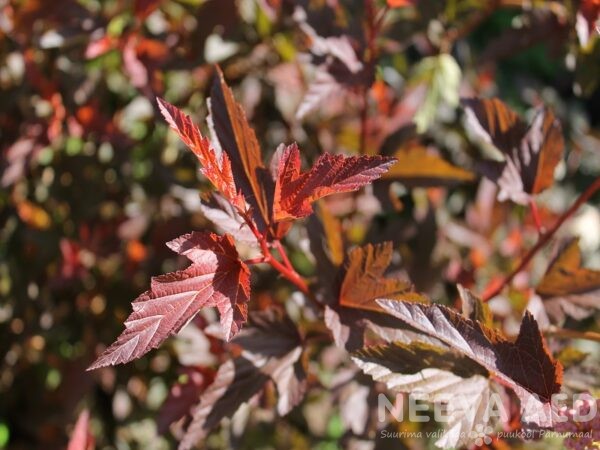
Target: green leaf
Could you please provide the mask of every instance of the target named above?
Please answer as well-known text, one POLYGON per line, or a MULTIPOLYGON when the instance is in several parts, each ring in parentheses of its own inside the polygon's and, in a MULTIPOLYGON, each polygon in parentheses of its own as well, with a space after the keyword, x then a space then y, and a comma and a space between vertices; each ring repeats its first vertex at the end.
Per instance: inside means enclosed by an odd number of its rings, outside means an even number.
POLYGON ((411 82, 424 84, 426 91, 424 102, 415 114, 414 119, 418 133, 423 133, 427 131, 436 118, 437 112, 441 105, 446 105, 452 107, 456 107, 459 102, 459 89, 461 77, 461 71, 459 66, 452 56, 448 54, 441 54, 441 55, 424 58, 415 69, 411 82))

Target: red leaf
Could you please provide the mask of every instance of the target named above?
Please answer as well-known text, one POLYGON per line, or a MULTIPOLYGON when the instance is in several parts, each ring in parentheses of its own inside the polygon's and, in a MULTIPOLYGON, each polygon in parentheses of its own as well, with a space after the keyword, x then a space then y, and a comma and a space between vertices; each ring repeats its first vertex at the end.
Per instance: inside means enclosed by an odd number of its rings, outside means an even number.
POLYGON ((340 155, 323 154, 309 171, 301 173, 300 166, 300 155, 296 143, 285 148, 279 160, 279 165, 276 179, 274 205, 274 219, 278 221, 300 218, 312 214, 312 208, 311 203, 325 196, 335 193, 354 191, 380 177, 395 162, 394 158, 378 156, 356 156, 348 157, 340 155))
POLYGON ((226 198, 240 209, 244 209, 244 201, 242 196, 237 193, 230 161, 226 153, 219 153, 212 147, 209 140, 203 136, 198 128, 192 121, 190 117, 181 112, 178 108, 159 98, 157 99, 161 112, 172 129, 176 130, 184 143, 194 152, 202 166, 201 173, 209 179, 212 183, 226 198))
POLYGON ((379 304, 391 314, 430 337, 438 340, 489 370, 499 382, 511 388, 521 400, 524 421, 533 422, 541 426, 552 426, 551 396, 560 391, 563 370, 561 364, 553 359, 548 350, 533 316, 528 311, 524 316, 517 339, 511 342, 494 330, 478 322, 467 319, 458 313, 446 307, 438 305, 427 306, 419 304, 389 300, 378 300, 379 304))
POLYGON ((73 433, 68 444, 67 450, 92 450, 95 446, 95 440, 90 432, 89 425, 89 410, 83 410, 78 417, 73 433))
POLYGON ((239 259, 232 237, 227 235, 221 237, 211 233, 193 232, 168 243, 171 249, 191 260, 192 264, 187 269, 152 278, 150 289, 138 297, 133 303, 133 312, 125 322, 126 329, 110 347, 90 366, 88 370, 110 365, 125 363, 140 357, 152 349, 157 347, 169 336, 176 333, 203 307, 217 307, 220 313, 221 324, 227 341, 237 333, 247 318, 247 304, 250 294, 250 273, 248 267, 239 259))

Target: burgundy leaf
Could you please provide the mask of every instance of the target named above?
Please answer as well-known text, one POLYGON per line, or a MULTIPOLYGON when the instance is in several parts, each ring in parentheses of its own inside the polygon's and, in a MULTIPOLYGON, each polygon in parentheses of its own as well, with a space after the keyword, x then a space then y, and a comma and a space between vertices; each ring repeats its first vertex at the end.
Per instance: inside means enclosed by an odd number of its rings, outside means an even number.
POLYGON ((516 203, 527 204, 531 196, 540 192, 551 186, 554 180, 554 171, 563 156, 564 143, 560 124, 549 109, 540 109, 529 127, 514 112, 498 99, 485 100, 479 99, 464 99, 462 102, 465 108, 467 120, 466 124, 470 131, 486 142, 492 144, 502 152, 505 158, 504 162, 485 160, 480 164, 480 169, 485 176, 498 184, 500 191, 498 196, 500 200, 510 199, 516 203))
POLYGON ((161 407, 157 420, 158 433, 163 434, 168 431, 169 425, 187 415, 191 415, 192 408, 197 402, 200 396, 207 384, 206 378, 201 371, 194 368, 185 368, 184 374, 186 379, 177 382, 172 386, 166 399, 161 407))
POLYGON ((197 406, 194 411, 192 421, 180 445, 180 450, 188 450, 205 437, 210 430, 219 424, 222 418, 232 416, 242 403, 249 401, 253 396, 261 392, 265 384, 271 379, 275 382, 279 394, 278 411, 283 416, 302 400, 306 388, 304 369, 301 358, 302 351, 301 340, 294 323, 288 318, 272 310, 250 314, 250 324, 232 341, 243 348, 242 355, 224 363, 219 369, 212 384, 204 391, 197 406))
POLYGON ((260 148, 254 132, 247 120, 242 106, 236 102, 232 91, 225 83, 223 74, 217 65, 214 80, 208 105, 210 113, 208 119, 209 126, 211 130, 213 141, 227 156, 231 164, 231 172, 236 185, 252 208, 255 222, 262 232, 270 222, 269 217, 268 193, 272 190, 272 181, 262 161, 260 148))
POLYGON ((193 263, 186 269, 153 278, 150 289, 138 297, 133 303, 133 312, 125 322, 126 329, 110 347, 90 366, 88 370, 110 365, 125 363, 140 357, 152 349, 157 347, 168 337, 176 333, 204 307, 218 307, 225 338, 229 339, 239 331, 247 316, 247 304, 250 294, 250 273, 248 267, 239 259, 232 237, 227 235, 221 237, 211 233, 194 232, 176 239, 168 244, 171 249, 189 258, 193 263))

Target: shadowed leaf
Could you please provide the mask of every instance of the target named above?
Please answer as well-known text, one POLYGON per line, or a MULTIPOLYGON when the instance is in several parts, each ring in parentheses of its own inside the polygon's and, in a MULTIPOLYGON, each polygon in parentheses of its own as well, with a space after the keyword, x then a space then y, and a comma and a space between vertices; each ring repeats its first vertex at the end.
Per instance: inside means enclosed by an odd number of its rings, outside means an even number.
POLYGON ((499 200, 510 199, 516 203, 527 204, 531 196, 544 190, 553 184, 555 168, 562 158, 564 145, 560 123, 555 118, 552 112, 546 109, 540 109, 529 127, 509 108, 498 99, 463 99, 463 104, 466 114, 466 125, 470 132, 485 142, 493 145, 501 151, 505 158, 503 162, 488 160, 482 161, 480 165, 481 172, 500 187, 499 200))
POLYGON ((243 348, 242 355, 224 363, 219 369, 212 384, 204 391, 194 412, 191 424, 187 430, 179 448, 183 450, 188 450, 205 437, 210 430, 219 424, 222 418, 229 417, 236 412, 241 404, 248 401, 261 391, 267 381, 273 380, 279 393, 277 409, 280 415, 286 414, 302 400, 306 388, 304 369, 301 360, 302 349, 300 337, 293 322, 286 316, 279 314, 273 310, 250 314, 250 324, 232 341, 243 348))
POLYGON ((388 388, 396 392, 410 393, 413 398, 445 406, 445 414, 448 419, 444 423, 444 434, 434 443, 440 448, 456 448, 473 442, 471 432, 477 427, 484 427, 491 419, 487 414, 491 393, 491 386, 487 371, 481 366, 468 358, 450 350, 417 342, 407 344, 394 343, 384 346, 370 347, 354 354, 353 361, 367 374, 375 380, 386 384, 388 388))

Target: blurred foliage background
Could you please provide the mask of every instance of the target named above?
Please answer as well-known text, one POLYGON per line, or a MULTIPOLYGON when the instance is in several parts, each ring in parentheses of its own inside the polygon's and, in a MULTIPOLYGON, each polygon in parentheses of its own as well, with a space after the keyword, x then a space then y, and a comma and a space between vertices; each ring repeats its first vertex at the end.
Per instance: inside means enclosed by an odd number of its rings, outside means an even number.
MULTIPOLYGON (((148 287, 151 276, 173 270, 181 265, 163 243, 191 230, 213 227, 200 212, 198 192, 210 187, 198 174, 196 161, 159 116, 154 97, 160 96, 186 109, 200 123, 206 115, 205 101, 215 62, 220 64, 256 131, 266 157, 282 142, 298 141, 304 158, 311 161, 322 152, 393 153, 404 146, 421 145, 458 167, 472 171, 474 150, 465 135, 457 105, 459 96, 498 96, 527 118, 540 103, 550 105, 562 122, 567 144, 566 157, 556 174, 559 183, 540 197, 541 216, 549 222, 600 174, 600 43, 586 9, 598 2, 515 0, 384 1, 300 0, 0 0, 0 149, 2 153, 0 204, 0 449, 64 449, 79 410, 90 408, 97 448, 164 449, 175 446, 172 432, 158 436, 159 409, 184 365, 218 366, 218 345, 192 333, 129 365, 89 373, 84 369, 121 330, 132 300, 148 287), (186 342, 196 352, 190 364, 186 342), (377 36, 368 35, 378 19, 377 36)), ((456 281, 483 291, 535 240, 535 229, 525 207, 497 204, 481 182, 451 183, 414 181, 417 163, 379 183, 362 196, 338 196, 327 207, 344 222, 342 234, 349 243, 393 241, 414 284, 437 300, 452 302, 456 281), (473 212, 492 203, 496 214, 491 218, 473 212)), ((267 417, 270 412, 255 413, 244 433, 217 431, 206 443, 206 447, 275 448, 337 448, 348 427, 325 393, 311 396, 286 419, 267 417)), ((600 266, 600 216, 596 203, 583 208, 563 233, 578 236, 586 264, 600 266)), ((305 232, 299 227, 288 238, 294 263, 305 276, 315 275, 315 264, 305 232)), ((270 274, 258 274, 254 296, 265 301, 286 301, 292 290, 270 274)), ((513 328, 527 301, 526 280, 518 279, 508 300, 517 311, 503 316, 513 328)), ((325 378, 335 375, 340 356, 331 349, 318 362, 318 372, 325 378)), ((547 255, 536 262, 531 273, 541 275, 547 264, 547 255)), ((423 449, 427 443, 398 444, 423 449)), ((599 327, 592 317, 585 326, 599 327)))

